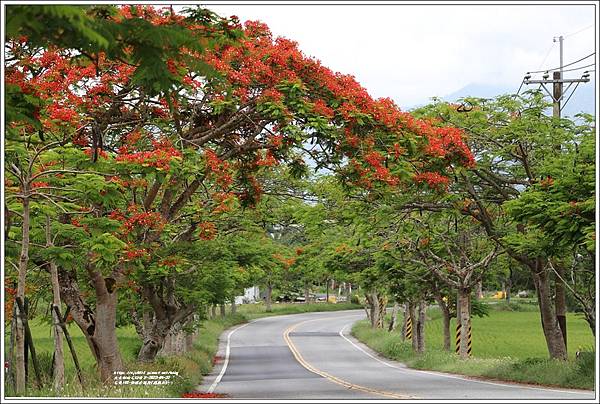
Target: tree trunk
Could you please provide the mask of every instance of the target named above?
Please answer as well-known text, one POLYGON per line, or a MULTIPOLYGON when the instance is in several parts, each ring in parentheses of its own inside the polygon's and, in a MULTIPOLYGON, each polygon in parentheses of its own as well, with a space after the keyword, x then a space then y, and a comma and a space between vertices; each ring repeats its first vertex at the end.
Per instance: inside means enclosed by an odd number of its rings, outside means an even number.
MULTIPOLYGON (((170 332, 164 339, 164 341, 161 348, 156 355, 157 356, 166 356, 171 355, 174 351, 174 340, 173 336, 170 332)), ((143 361, 150 361, 147 359, 143 361)))
POLYGON ((325 283, 326 283, 326 303, 329 303, 329 279, 327 279, 325 283))
POLYGON ((100 359, 99 366, 101 381, 107 384, 112 382, 115 371, 122 369, 122 363, 116 333, 116 318, 117 294, 114 290, 106 296, 97 300, 96 309, 96 326, 94 336, 100 349, 100 359))
POLYGON ((384 328, 384 324, 386 312, 387 303, 387 299, 384 295, 380 294, 378 294, 378 298, 377 300, 379 317, 377 327, 380 328, 384 328))
POLYGON ((196 310, 196 305, 190 304, 181 306, 176 303, 173 295, 167 297, 166 301, 161 298, 158 290, 150 285, 144 285, 142 291, 144 297, 149 304, 153 311, 150 324, 144 327, 145 333, 143 340, 143 344, 138 354, 138 360, 145 362, 150 362, 155 360, 157 354, 163 350, 165 342, 175 346, 170 349, 178 349, 182 337, 177 335, 178 333, 196 310))
POLYGON ((391 318, 388 330, 390 332, 394 331, 397 327, 397 321, 399 306, 397 300, 394 304, 391 315, 391 318))
POLYGON ((566 315, 567 311, 566 302, 566 289, 564 284, 561 279, 565 279, 565 274, 564 267, 560 264, 555 266, 556 271, 558 275, 555 278, 555 304, 556 316, 557 322, 559 326, 564 340, 565 350, 567 350, 567 328, 566 315))
POLYGON ((506 292, 506 302, 509 306, 510 303, 511 295, 512 279, 509 277, 508 281, 507 279, 506 292))
POLYGON ((416 330, 417 332, 417 350, 420 354, 425 351, 425 328, 426 314, 427 304, 423 299, 419 304, 418 315, 418 321, 416 330))
MULTIPOLYGON (((22 241, 18 269, 18 277, 17 292, 14 300, 19 299, 21 302, 25 302, 25 294, 26 276, 29 258, 30 211, 29 199, 26 197, 22 199, 23 215, 22 241)), ((14 365, 15 367, 15 393, 18 395, 24 394, 26 389, 25 352, 25 331, 22 316, 26 314, 20 312, 17 304, 16 327, 16 356, 14 365)), ((26 194, 28 190, 25 186, 22 193, 26 194)))
POLYGON ((480 279, 476 284, 476 291, 477 299, 481 299, 484 297, 483 294, 483 289, 482 282, 480 279))
POLYGON ((169 332, 171 327, 167 320, 154 319, 153 323, 149 330, 148 329, 143 339, 143 344, 138 354, 138 360, 142 362, 153 362, 159 352, 164 351, 170 352, 172 348, 170 345, 172 342, 169 337, 169 332), (168 345, 165 350, 165 344, 168 345))
POLYGON ((113 379, 114 372, 122 369, 122 362, 117 341, 116 330, 116 317, 117 295, 114 283, 110 278, 104 279, 98 271, 87 268, 96 294, 96 310, 94 311, 84 302, 73 273, 62 270, 58 272, 62 299, 70 308, 71 315, 83 333, 94 357, 103 383, 110 384, 113 379))
POLYGON ((461 334, 459 349, 459 354, 462 359, 465 359, 469 357, 468 348, 468 338, 470 323, 470 315, 469 311, 470 303, 470 290, 467 288, 459 288, 458 293, 458 297, 457 320, 460 325, 460 336, 461 334))
MULTIPOLYGON (((54 390, 60 394, 64 385, 64 364, 63 341, 63 332, 60 324, 62 320, 54 309, 51 309, 54 326, 53 325, 54 347, 53 378, 54 390)), ((52 306, 56 306, 60 310, 61 306, 60 291, 60 287, 58 277, 58 272, 56 264, 52 260, 49 265, 50 271, 50 277, 53 297, 52 306)), ((53 246, 51 235, 50 217, 46 215, 46 244, 49 248, 53 246)))
POLYGON ((384 315, 381 311, 380 299, 377 292, 373 292, 366 295, 369 306, 370 313, 369 317, 371 322, 371 328, 377 328, 382 327, 382 316, 384 315))
POLYGON ((219 305, 220 310, 220 314, 221 318, 224 318, 226 314, 225 305, 224 303, 223 303, 219 305))
POLYGON ((567 354, 561 330, 556 318, 552 305, 551 293, 550 288, 550 283, 547 271, 543 268, 539 258, 536 267, 540 269, 538 272, 534 271, 533 274, 534 282, 538 296, 542 326, 548 349, 551 358, 565 360, 567 359, 567 354))
POLYGON ((267 284, 267 288, 265 304, 266 304, 266 312, 272 312, 272 286, 269 282, 269 284, 267 284))
POLYGON ((237 307, 235 297, 234 295, 231 300, 231 314, 234 315, 237 313, 237 307))
POLYGON ((309 285, 308 281, 305 281, 304 284, 304 290, 305 304, 308 304, 310 299, 310 296, 309 285))
POLYGON ((216 305, 212 304, 214 305, 211 305, 211 319, 215 319, 216 317, 216 305))
POLYGON ((348 281, 346 291, 347 301, 348 303, 351 302, 352 286, 353 285, 349 282, 348 281))
POLYGON ((450 312, 448 306, 444 301, 442 296, 438 293, 435 294, 435 299, 439 307, 442 314, 444 339, 443 340, 443 348, 446 352, 451 350, 451 344, 450 321, 450 312))

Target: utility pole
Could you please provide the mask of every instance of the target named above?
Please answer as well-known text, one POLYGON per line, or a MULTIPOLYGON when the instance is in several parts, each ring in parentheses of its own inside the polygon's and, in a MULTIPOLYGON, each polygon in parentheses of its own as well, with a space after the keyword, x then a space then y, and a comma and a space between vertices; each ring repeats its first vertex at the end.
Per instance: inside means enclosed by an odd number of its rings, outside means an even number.
MULTIPOLYGON (((523 81, 524 84, 540 84, 552 99, 553 103, 553 118, 560 118, 562 109, 570 99, 580 82, 590 82, 588 71, 584 71, 580 79, 565 79, 564 75, 563 46, 564 36, 553 37, 554 42, 559 42, 560 60, 560 64, 558 69, 554 69, 552 80, 549 80, 549 71, 545 72, 542 80, 531 80, 531 72, 527 73, 523 81), (574 83, 577 84, 565 102, 562 103, 564 96, 569 90, 574 83), (551 93, 545 84, 554 84, 551 93), (568 83, 567 87, 563 92, 563 84, 568 83)), ((564 283, 557 279, 555 285, 555 310, 556 320, 560 329, 566 349, 567 345, 566 300, 566 292, 564 283)), ((564 279, 564 267, 559 265, 558 275, 564 279)), ((556 145, 556 151, 560 154, 561 145, 556 145)))
POLYGON ((563 45, 564 37, 562 36, 552 38, 554 42, 559 41, 560 59, 560 65, 558 71, 554 71, 552 79, 549 81, 549 71, 545 72, 542 80, 531 80, 531 72, 527 72, 523 80, 523 84, 540 84, 552 99, 553 101, 553 117, 559 118, 564 107, 577 87, 579 83, 590 81, 588 71, 584 71, 582 77, 578 79, 565 79, 563 75, 563 45), (575 88, 564 104, 562 102, 564 96, 569 90, 574 83, 578 83, 575 88), (551 93, 546 85, 551 83, 554 85, 551 93), (567 89, 563 91, 563 84, 568 83, 567 89))
MULTIPOLYGON (((556 319, 560 328, 565 346, 565 350, 567 350, 567 326, 566 315, 567 311, 566 302, 566 289, 564 283, 560 280, 556 279, 555 284, 555 309, 556 319)), ((557 72, 553 72, 553 78, 555 81, 553 85, 553 118, 561 118, 561 103, 563 92, 563 85, 562 81, 563 77, 563 37, 562 35, 558 37, 560 58, 560 70, 557 72)), ((564 269, 562 265, 559 265, 560 276, 564 279, 564 269)), ((556 149, 558 154, 560 153, 561 145, 557 144, 556 149)), ((555 43, 557 38, 556 37, 552 39, 555 43)))
MULTIPOLYGON (((561 104, 563 84, 561 80, 563 77, 563 37, 562 35, 558 37, 559 44, 560 62, 560 68, 559 72, 553 72, 553 78, 554 82, 553 87, 553 117, 560 118, 561 114, 561 110, 560 106, 561 104)), ((553 37, 553 42, 556 42, 557 38, 553 37)))

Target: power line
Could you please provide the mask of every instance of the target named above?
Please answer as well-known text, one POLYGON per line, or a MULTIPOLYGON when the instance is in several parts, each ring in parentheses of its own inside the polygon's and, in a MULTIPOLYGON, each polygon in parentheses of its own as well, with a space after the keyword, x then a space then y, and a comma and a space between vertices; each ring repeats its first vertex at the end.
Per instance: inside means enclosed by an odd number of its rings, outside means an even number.
POLYGON ((592 63, 587 65, 575 68, 567 69, 563 70, 563 72, 567 72, 571 71, 580 70, 589 67, 595 66, 595 63, 592 63))
POLYGON ((540 64, 539 63, 538 70, 543 65, 553 49, 556 43, 557 42, 553 42, 551 46, 549 48, 545 56, 540 64))
POLYGON ((565 35, 564 38, 570 37, 574 35, 578 34, 594 26, 594 24, 591 24, 577 31, 570 34, 565 35))
MULTIPOLYGON (((596 52, 594 52, 582 58, 568 64, 562 66, 563 68, 575 64, 584 60, 594 55, 595 55, 596 52)), ((535 71, 530 71, 526 73, 537 73, 548 72, 561 69, 560 65, 559 67, 554 68, 535 71)))

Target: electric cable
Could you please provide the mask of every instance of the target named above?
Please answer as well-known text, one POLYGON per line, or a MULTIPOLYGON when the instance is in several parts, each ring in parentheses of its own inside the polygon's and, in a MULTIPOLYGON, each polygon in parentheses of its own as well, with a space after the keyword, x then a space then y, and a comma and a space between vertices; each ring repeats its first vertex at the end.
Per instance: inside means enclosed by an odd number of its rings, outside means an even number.
MULTIPOLYGON (((594 52, 582 58, 568 64, 562 66, 563 68, 566 67, 573 65, 586 59, 594 55, 595 55, 596 52, 594 52)), ((561 69, 560 65, 559 67, 554 68, 535 71, 530 71, 526 73, 537 73, 548 72, 561 69)))

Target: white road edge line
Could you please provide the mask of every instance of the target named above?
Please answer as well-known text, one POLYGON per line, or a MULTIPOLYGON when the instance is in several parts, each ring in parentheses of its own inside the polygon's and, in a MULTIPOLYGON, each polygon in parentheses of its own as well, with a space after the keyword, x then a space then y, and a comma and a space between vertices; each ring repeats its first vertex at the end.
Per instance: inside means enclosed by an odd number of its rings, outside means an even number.
POLYGON ((555 389, 539 388, 527 386, 489 382, 466 378, 457 376, 453 376, 441 373, 399 367, 388 363, 376 357, 365 350, 346 337, 343 333, 353 323, 349 323, 340 330, 339 335, 354 347, 370 357, 387 366, 403 371, 417 374, 422 373, 449 378, 478 383, 510 388, 520 388, 544 391, 548 391, 575 394, 594 394, 594 391, 586 392, 555 389))
POLYGON ((250 324, 250 322, 237 327, 231 331, 229 333, 227 337, 227 342, 225 355, 225 359, 221 370, 218 376, 213 382, 209 388, 207 392, 209 393, 213 393, 216 387, 221 380, 225 373, 229 362, 230 350, 230 340, 232 335, 238 330, 250 324))

